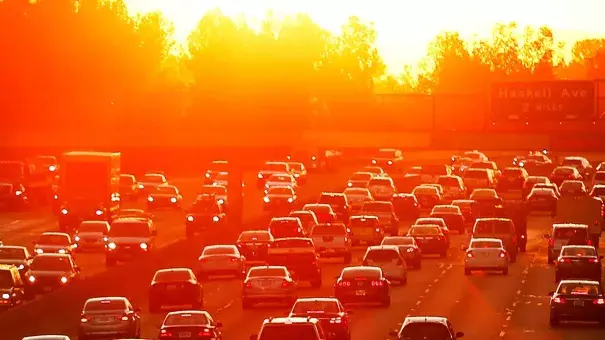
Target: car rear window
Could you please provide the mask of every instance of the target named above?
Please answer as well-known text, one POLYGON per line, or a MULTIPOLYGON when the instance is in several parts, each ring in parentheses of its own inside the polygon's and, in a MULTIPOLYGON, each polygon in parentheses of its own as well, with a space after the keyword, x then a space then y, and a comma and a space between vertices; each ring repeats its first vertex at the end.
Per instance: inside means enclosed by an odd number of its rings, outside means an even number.
POLYGON ((259 340, 282 340, 286 339, 291 340, 314 340, 318 339, 315 327, 311 324, 299 324, 293 323, 291 324, 268 324, 264 325, 259 336, 259 340))
POLYGON ((194 313, 190 314, 188 313, 186 314, 176 314, 168 315, 165 320, 163 325, 170 326, 187 326, 204 325, 208 325, 209 321, 207 317, 203 314, 199 313, 194 313))
POLYGON ((366 202, 365 204, 364 202, 362 209, 363 211, 378 212, 391 212, 392 208, 391 204, 380 202, 366 202))
POLYGON ((264 231, 255 231, 253 232, 245 232, 241 233, 238 239, 238 241, 270 241, 270 235, 268 232, 264 231))
POLYGON ((466 178, 481 179, 487 179, 488 177, 488 172, 484 170, 468 170, 464 173, 464 177, 466 178))
POLYGON ((288 248, 302 248, 313 247, 313 242, 309 239, 297 239, 291 238, 293 239, 283 239, 275 240, 272 246, 274 248, 281 248, 279 249, 288 248))
POLYGON ((501 247, 501 243, 500 242, 492 241, 474 241, 472 242, 471 243, 471 247, 474 248, 499 248, 501 247))
POLYGON ((126 304, 124 300, 95 300, 93 301, 89 301, 85 304, 84 309, 86 311, 97 311, 118 310, 123 310, 126 308, 126 304))
POLYGON ((567 295, 597 295, 602 293, 602 290, 600 286, 595 284, 579 282, 566 282, 561 284, 559 288, 558 294, 567 295))
POLYGON ((284 268, 262 268, 256 267, 258 268, 251 268, 248 274, 248 277, 266 277, 270 276, 279 277, 285 277, 286 275, 286 269, 284 268))
POLYGON ((338 225, 318 225, 313 228, 311 233, 313 236, 320 235, 346 235, 346 228, 345 226, 341 224, 336 224, 338 225))
POLYGON ((292 314, 332 314, 339 313, 340 309, 336 301, 323 301, 300 301, 296 302, 292 309, 292 314))
POLYGON ((556 228, 554 233, 554 237, 558 239, 567 239, 571 238, 575 235, 582 237, 586 237, 587 236, 587 232, 586 228, 556 228))
POLYGON ((450 333, 447 327, 441 324, 435 323, 421 322, 416 323, 410 323, 404 327, 401 333, 401 338, 404 339, 436 339, 434 340, 450 339, 451 337, 450 333))
POLYGON ((399 255, 396 250, 388 249, 378 249, 376 250, 371 250, 366 254, 365 259, 365 260, 369 260, 379 262, 388 262, 390 261, 399 259, 399 255))
POLYGON ((476 224, 474 232, 480 234, 511 234, 514 230, 514 226, 511 221, 496 220, 494 221, 481 221, 476 224))
POLYGON ((443 187, 459 187, 460 184, 458 178, 454 177, 441 177, 437 180, 437 184, 439 184, 443 187))
POLYGON ((318 203, 323 204, 345 205, 346 201, 345 196, 343 195, 321 195, 319 200, 318 203))
POLYGON ((381 273, 379 269, 369 268, 354 268, 356 269, 347 270, 343 271, 342 276, 341 274, 342 279, 353 279, 359 277, 361 277, 369 279, 380 279, 381 275, 381 273))
POLYGON ((160 282, 179 282, 191 280, 192 278, 189 271, 183 270, 173 270, 169 271, 160 271, 155 274, 153 281, 160 282))
POLYGON ((579 247, 566 247, 562 250, 561 255, 564 256, 596 256, 596 252, 593 248, 579 247))
POLYGON ((236 253, 235 249, 234 249, 230 247, 208 247, 203 250, 203 254, 201 255, 235 255, 236 253))
POLYGON ((374 178, 368 182, 368 187, 375 186, 391 186, 392 184, 391 180, 387 178, 374 178))

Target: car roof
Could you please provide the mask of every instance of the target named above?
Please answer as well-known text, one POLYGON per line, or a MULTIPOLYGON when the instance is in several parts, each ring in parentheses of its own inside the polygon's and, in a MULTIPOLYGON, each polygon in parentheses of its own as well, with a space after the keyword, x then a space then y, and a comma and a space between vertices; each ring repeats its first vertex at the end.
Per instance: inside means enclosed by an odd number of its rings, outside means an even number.
POLYGON ((178 311, 174 311, 167 313, 167 316, 170 315, 192 314, 198 314, 202 315, 209 316, 209 314, 207 311, 201 310, 180 310, 178 311))
POLYGON ((598 281, 590 280, 572 279, 570 280, 562 280, 560 281, 560 285, 564 284, 565 283, 575 283, 588 284, 599 285, 600 287, 601 283, 598 281))
POLYGON ((329 196, 337 196, 341 197, 345 195, 343 193, 331 192, 322 192, 321 195, 324 196, 322 195, 329 196))
POLYGON ((309 297, 307 298, 299 298, 295 301, 298 302, 334 302, 338 303, 340 301, 336 298, 332 297, 309 297))
POLYGON ((498 238, 473 238, 472 237, 471 242, 496 242, 502 244, 502 240, 498 238))
POLYGON ((374 246, 370 246, 367 248, 367 252, 374 251, 390 250, 399 251, 399 247, 395 245, 376 245, 374 246))
POLYGON ((27 250, 27 247, 11 245, 0 245, 0 248, 10 249, 14 249, 27 250))
POLYGON ((263 325, 268 324, 293 324, 308 323, 319 324, 319 320, 315 318, 307 317, 277 317, 275 318, 269 318, 264 320, 263 325))
POLYGON ((562 248, 562 249, 567 248, 574 248, 591 249, 595 249, 595 247, 594 246, 584 245, 564 245, 562 248))
POLYGON ((191 272, 193 271, 189 268, 181 267, 183 268, 172 268, 160 269, 156 271, 156 275, 157 273, 174 272, 179 272, 183 271, 187 272, 191 272))
POLYGON ((447 326, 447 318, 443 317, 431 316, 407 316, 405 319, 402 327, 404 327, 409 324, 416 323, 437 323, 442 325, 447 326))
POLYGON ((501 221, 512 222, 512 220, 508 218, 492 217, 488 217, 486 218, 478 218, 477 217, 476 222, 484 222, 497 221, 501 221))
POLYGON ((127 298, 123 297, 114 296, 111 296, 107 297, 100 297, 90 298, 85 302, 92 302, 111 301, 128 301, 127 298))
POLYGON ((557 224, 553 224, 553 228, 573 228, 577 229, 580 228, 584 229, 588 229, 588 226, 584 224, 565 223, 555 223, 557 224))
POLYGON ((34 336, 27 336, 22 338, 22 340, 67 340, 71 339, 67 336, 63 335, 38 335, 34 336))
POLYGON ((372 215, 354 215, 356 216, 351 216, 350 219, 361 220, 378 220, 380 219, 376 216, 372 215))
POLYGON ((346 267, 342 269, 342 272, 348 271, 365 270, 369 270, 373 271, 382 272, 382 269, 379 267, 369 266, 365 266, 362 265, 358 266, 352 266, 346 267))
POLYGON ((64 258, 71 258, 71 255, 69 254, 50 253, 41 253, 43 254, 39 254, 34 257, 34 261, 37 258, 49 257, 64 258))
POLYGON ((58 236, 69 237, 69 234, 65 233, 57 232, 44 232, 40 235, 58 236))
POLYGON ((288 217, 275 217, 271 218, 271 221, 280 222, 290 222, 299 221, 301 220, 297 218, 299 217, 286 216, 288 217))

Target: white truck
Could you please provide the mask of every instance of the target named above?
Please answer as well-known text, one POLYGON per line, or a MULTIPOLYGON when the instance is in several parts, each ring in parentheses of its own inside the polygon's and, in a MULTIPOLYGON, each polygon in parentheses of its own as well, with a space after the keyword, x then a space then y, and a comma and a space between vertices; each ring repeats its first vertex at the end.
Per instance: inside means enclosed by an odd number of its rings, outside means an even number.
POLYGON ((553 224, 570 223, 587 225, 591 240, 593 245, 598 249, 599 245, 598 241, 602 231, 603 201, 589 196, 582 197, 562 197, 558 200, 556 212, 553 220, 553 224))

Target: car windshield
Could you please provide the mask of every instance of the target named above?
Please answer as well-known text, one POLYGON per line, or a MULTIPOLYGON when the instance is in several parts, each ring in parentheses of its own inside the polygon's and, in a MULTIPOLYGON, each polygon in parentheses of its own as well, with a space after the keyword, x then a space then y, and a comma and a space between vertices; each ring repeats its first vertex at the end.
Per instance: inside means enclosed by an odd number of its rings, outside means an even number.
POLYGON ((561 165, 568 166, 574 166, 572 167, 580 166, 582 165, 582 161, 581 159, 573 158, 566 158, 562 161, 561 165))
POLYGON ((367 202, 363 204, 362 210, 368 212, 391 212, 392 210, 392 205, 388 203, 380 202, 367 202))
POLYGON ((129 221, 119 221, 113 223, 109 232, 109 236, 114 237, 150 237, 150 231, 149 226, 147 222, 129 221))
POLYGON ((292 323, 290 324, 268 324, 263 327, 261 333, 258 338, 258 340, 282 340, 286 339, 291 340, 302 340, 317 339, 317 335, 315 327, 309 323, 302 324, 292 323))
POLYGON ((506 168, 502 173, 503 177, 514 179, 515 178, 521 177, 523 176, 523 172, 521 169, 515 168, 506 168))
POLYGON ((414 236, 421 235, 440 235, 441 233, 439 227, 413 227, 409 229, 409 234, 414 236))
POLYGON ((473 204, 473 202, 471 201, 454 201, 453 200, 452 205, 458 206, 461 209, 471 209, 473 204))
POLYGON ((420 218, 414 223, 417 225, 432 225, 443 226, 445 225, 445 221, 441 218, 440 218, 434 217, 436 218, 420 218))
POLYGON ((224 186, 220 186, 216 185, 217 186, 213 186, 207 185, 209 186, 203 186, 201 190, 200 189, 200 194, 205 194, 210 195, 214 194, 215 195, 227 195, 227 190, 224 186))
POLYGON ((493 199, 497 197, 497 195, 496 191, 488 189, 477 189, 473 191, 471 195, 471 199, 493 199))
POLYGON ((193 204, 190 209, 191 214, 192 213, 201 214, 217 214, 221 211, 219 207, 214 200, 210 200, 212 201, 198 201, 193 204))
POLYGON ((122 185, 133 185, 135 181, 135 180, 133 176, 122 175, 121 177, 120 175, 119 183, 122 185))
POLYGON ((421 322, 407 324, 402 330, 400 338, 408 340, 451 340, 451 335, 447 327, 444 325, 436 323, 421 322))
POLYGON ((211 255, 236 255, 236 250, 231 247, 206 247, 203 251, 202 256, 211 255))
POLYGON ((592 194, 595 196, 605 196, 605 186, 594 186, 592 190, 592 194))
POLYGON ((165 181, 165 179, 163 175, 157 174, 147 174, 142 177, 141 182, 150 183, 164 183, 165 181))
POLYGON ((554 237, 557 239, 570 239, 574 237, 574 236, 579 237, 587 237, 587 228, 556 228, 554 233, 554 237))
POLYGON ((103 223, 98 223, 84 222, 80 224, 80 226, 77 232, 83 233, 81 232, 85 232, 104 233, 108 231, 108 229, 107 224, 103 223))
POLYGON ((555 196, 555 194, 554 189, 550 188, 533 188, 530 193, 531 196, 555 196))
POLYGON ((14 284, 12 273, 8 270, 0 270, 0 289, 9 289, 13 288, 14 284))
POLYGON ((340 312, 340 309, 336 301, 316 301, 311 300, 307 301, 300 301, 296 302, 292 309, 292 314, 335 314, 340 312))
POLYGON ((301 239, 291 238, 289 239, 284 239, 276 240, 273 245, 274 248, 309 248, 314 247, 313 243, 311 240, 307 239, 301 239))
POLYGON ((349 189, 345 189, 344 194, 347 196, 368 196, 369 198, 369 192, 367 189, 357 188, 347 188, 349 189))
POLYGON ((306 223, 310 223, 314 220, 312 215, 310 213, 302 212, 293 212, 289 214, 290 217, 294 217, 299 219, 303 224, 306 223))
POLYGON ((594 248, 582 247, 564 247, 562 250, 561 255, 564 256, 597 256, 596 252, 594 248))
POLYGON ((201 313, 181 313, 177 314, 169 314, 164 321, 163 326, 189 326, 204 325, 208 325, 209 321, 206 315, 201 313))
POLYGON ((55 271, 68 272, 72 270, 72 266, 71 262, 67 256, 36 256, 32 262, 31 269, 35 271, 55 271))
POLYGON ((468 170, 464 173, 464 177, 466 178, 479 179, 486 179, 488 178, 488 174, 487 171, 483 170, 468 170))
POLYGON ((287 172, 288 170, 288 165, 285 163, 265 163, 265 164, 262 169, 264 171, 278 171, 287 172))
POLYGON ((156 192, 157 194, 176 195, 177 193, 177 189, 174 187, 167 186, 157 187, 156 192))
POLYGON ((461 212, 460 211, 459 207, 455 206, 435 206, 432 211, 432 213, 445 213, 458 214, 461 212))
POLYGON ((47 245, 60 245, 65 246, 70 244, 69 239, 67 236, 59 235, 41 235, 38 241, 38 244, 47 245))
POLYGON ((319 199, 318 203, 322 204, 339 205, 345 205, 345 196, 343 195, 336 195, 322 194, 319 199))
POLYGON ((346 235, 346 227, 342 224, 338 224, 334 225, 318 225, 313 228, 311 233, 313 236, 328 235, 334 235, 338 236, 342 235, 346 235))
POLYGON ((25 259, 26 255, 26 251, 22 248, 0 247, 0 259, 5 260, 20 260, 25 259))
POLYGON ((265 241, 270 241, 270 236, 269 232, 265 231, 247 231, 241 233, 238 239, 238 241, 242 242, 243 241, 262 241, 267 242, 265 241))
POLYGON ((388 178, 374 178, 369 181, 368 186, 391 186, 392 184, 390 179, 388 178))
POLYGON ((379 224, 379 223, 378 219, 374 218, 352 218, 349 223, 351 227, 372 227, 379 224))
POLYGON ((252 278, 253 277, 286 277, 286 269, 284 268, 251 268, 248 274, 248 277, 252 278))
POLYGON ((448 173, 447 170, 447 166, 443 165, 424 165, 426 166, 422 166, 422 174, 435 175, 445 175, 448 173))
POLYGON ((126 310, 126 304, 124 300, 118 299, 113 299, 111 300, 94 300, 86 302, 84 307, 84 311, 100 311, 121 310, 126 310))
POLYGON ((360 181, 369 181, 373 176, 373 174, 371 173, 355 173, 351 178, 351 180, 360 181))
POLYGON ((365 259, 365 260, 377 262, 389 262, 393 260, 397 260, 399 259, 399 255, 396 250, 390 249, 377 249, 375 250, 371 250, 366 254, 365 259))
POLYGON ((353 268, 355 269, 344 270, 341 275, 341 279, 353 279, 361 277, 368 279, 381 279, 381 272, 379 269, 369 268, 353 268))
POLYGON ((560 284, 559 288, 557 293, 563 295, 597 295, 602 293, 602 289, 598 284, 579 282, 565 282, 560 284))
POLYGON ((285 195, 292 196, 293 194, 293 190, 289 187, 272 187, 268 189, 268 194, 271 195, 285 195))
POLYGON ((506 234, 511 233, 513 229, 513 225, 512 221, 506 220, 490 220, 486 221, 477 221, 475 229, 475 233, 484 234, 493 234, 491 233, 500 234, 506 234))
POLYGON ((182 282, 191 280, 192 278, 188 270, 168 270, 166 271, 160 271, 156 272, 155 277, 154 275, 153 281, 158 282, 182 282))
POLYGON ((585 188, 584 183, 580 181, 564 181, 561 186, 561 190, 577 191, 586 189, 585 188))
POLYGON ((569 167, 557 167, 553 172, 553 174, 560 176, 566 176, 571 175, 574 173, 574 169, 569 167))
POLYGON ((414 239, 410 237, 387 237, 383 239, 382 244, 383 245, 413 245, 414 243, 414 239))
POLYGON ((449 177, 439 177, 437 181, 437 184, 441 185, 443 187, 457 187, 460 185, 459 181, 457 177, 453 177, 447 176, 449 177))
POLYGON ((502 246, 501 242, 495 241, 486 241, 482 240, 478 241, 474 240, 476 241, 472 241, 470 247, 473 248, 501 248, 502 246))
POLYGON ((289 167, 293 170, 297 172, 299 172, 303 170, 304 168, 303 164, 301 163, 288 163, 289 167))
POLYGON ((273 182, 277 182, 290 183, 292 182, 292 178, 290 176, 280 175, 273 175, 268 178, 268 181, 273 182))

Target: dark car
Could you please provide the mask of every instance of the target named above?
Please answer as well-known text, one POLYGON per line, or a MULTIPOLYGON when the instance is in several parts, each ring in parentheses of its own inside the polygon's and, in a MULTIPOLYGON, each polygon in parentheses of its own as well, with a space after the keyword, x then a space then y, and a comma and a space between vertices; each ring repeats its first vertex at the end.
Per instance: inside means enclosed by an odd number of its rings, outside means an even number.
POLYGON ((300 220, 296 217, 280 217, 278 218, 272 218, 268 226, 268 230, 274 238, 301 237, 306 237, 306 233, 304 229, 300 220))
POLYGON ((160 328, 159 338, 163 340, 222 340, 222 335, 221 330, 222 326, 222 322, 215 322, 211 316, 207 311, 192 310, 171 312, 167 314, 160 328))
POLYGON ((526 202, 527 202, 527 206, 530 211, 542 211, 546 212, 555 213, 557 206, 558 198, 554 190, 550 188, 533 188, 527 197, 526 202))
POLYGON ((381 245, 391 245, 399 247, 399 252, 403 255, 406 262, 407 266, 416 269, 421 269, 422 259, 422 252, 418 245, 413 237, 407 236, 386 236, 382 241, 381 245))
POLYGON ((289 317, 309 317, 319 319, 324 330, 327 334, 329 340, 351 340, 350 325, 351 327, 351 321, 349 317, 350 311, 347 312, 339 300, 335 298, 299 298, 294 304, 290 312, 289 317))
POLYGON ((266 264, 272 266, 285 266, 293 277, 298 281, 305 281, 310 282, 313 288, 319 288, 322 284, 322 272, 318 262, 319 258, 315 251, 312 241, 309 239, 279 239, 274 242, 267 256, 266 264), (307 247, 297 247, 298 243, 306 242, 310 245, 307 247))
POLYGON ((393 206, 396 214, 399 220, 416 220, 420 215, 420 205, 416 197, 412 194, 395 194, 392 199, 393 206))
POLYGON ((429 217, 434 218, 442 218, 445 222, 449 230, 456 230, 460 234, 464 234, 466 230, 464 222, 464 218, 461 212, 441 211, 436 211, 431 213, 429 217))
POLYGON ((593 246, 571 245, 561 247, 561 252, 556 262, 555 277, 555 281, 559 281, 563 279, 588 279, 598 281, 600 281, 602 272, 601 263, 603 256, 599 256, 597 252, 593 246))
POLYGON ((215 229, 225 225, 226 221, 226 215, 222 207, 212 195, 200 195, 198 198, 187 211, 185 222, 186 233, 187 237, 192 237, 197 233, 208 231, 208 229, 215 229))
POLYGON ((464 332, 455 332, 453 327, 449 320, 445 317, 427 316, 407 316, 402 324, 400 329, 391 331, 389 334, 397 339, 406 340, 453 340, 464 336, 464 332))
POLYGON ((14 265, 18 270, 23 280, 27 279, 26 278, 26 274, 29 272, 33 256, 31 255, 26 247, 16 246, 0 245, 0 264, 10 265, 14 265))
POLYGON ((35 292, 41 292, 53 290, 69 284, 74 281, 80 279, 80 269, 73 261, 72 257, 67 254, 40 254, 35 257, 31 264, 30 271, 27 276, 27 281, 31 289, 35 292))
POLYGON ((355 267, 347 267, 343 269, 334 286, 334 295, 341 303, 361 302, 378 303, 384 307, 390 306, 390 291, 389 282, 384 276, 380 267, 357 266, 355 267))
POLYGON ((598 281, 576 280, 562 280, 555 291, 548 294, 551 296, 550 303, 550 317, 549 319, 551 327, 557 327, 561 321, 579 321, 584 322, 589 321, 598 322, 605 326, 605 297, 603 289, 598 281))
POLYGON ((267 256, 268 250, 273 242, 273 237, 268 230, 250 230, 241 232, 236 243, 241 255, 245 257, 247 261, 253 262, 254 261, 265 261, 267 256))
POLYGON ((448 242, 446 237, 441 229, 438 225, 412 225, 408 231, 407 236, 413 237, 421 250, 423 254, 438 254, 443 258, 447 256, 448 246, 448 242))
POLYGON ((0 264, 0 309, 9 308, 13 307, 22 303, 26 300, 26 287, 16 267, 12 265, 4 265, 0 264))
POLYGON ((194 309, 201 309, 204 304, 204 300, 203 287, 198 281, 192 270, 187 268, 173 268, 158 270, 155 274, 150 284, 149 299, 149 308, 152 313, 158 313, 163 306, 186 305, 190 305, 194 309))
POLYGON ((430 211, 435 205, 439 204, 442 199, 441 195, 436 187, 422 185, 415 188, 412 193, 416 198, 419 203, 421 209, 430 211))
POLYGON ((336 213, 338 219, 342 221, 348 221, 351 209, 347 197, 341 193, 337 193, 323 192, 320 197, 317 203, 322 204, 327 204, 331 206, 333 211, 336 213))

